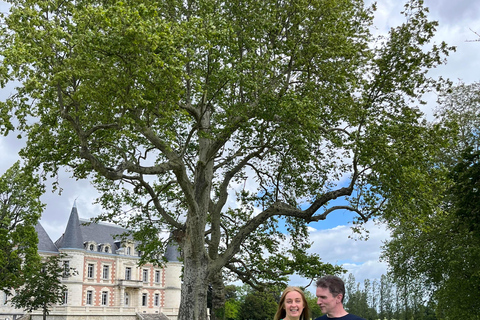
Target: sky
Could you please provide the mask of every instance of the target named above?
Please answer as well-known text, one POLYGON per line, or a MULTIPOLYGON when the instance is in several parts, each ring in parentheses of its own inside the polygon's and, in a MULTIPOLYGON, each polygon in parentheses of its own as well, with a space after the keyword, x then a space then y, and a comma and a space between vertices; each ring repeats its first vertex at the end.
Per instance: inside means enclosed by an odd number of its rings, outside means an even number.
MULTIPOLYGON (((311 251, 319 254, 324 262, 342 265, 361 283, 366 279, 379 279, 387 270, 387 265, 379 260, 383 243, 388 239, 389 233, 383 226, 368 221, 366 227, 369 231, 369 240, 365 241, 352 239, 351 223, 352 214, 340 211, 329 216, 326 220, 311 225, 310 237, 313 242, 311 251)), ((429 17, 439 22, 435 39, 436 44, 443 41, 450 45, 456 46, 456 51, 450 54, 447 64, 439 67, 430 73, 435 76, 442 76, 450 79, 455 83, 461 82, 469 83, 480 81, 480 42, 471 41, 479 38, 474 32, 480 33, 480 0, 425 0, 425 4, 430 8, 429 17)), ((57 240, 64 230, 72 207, 75 201, 80 217, 85 219, 96 216, 101 212, 101 207, 92 203, 97 194, 87 181, 78 181, 70 177, 69 172, 62 172, 59 179, 60 186, 64 189, 61 195, 48 191, 41 199, 47 205, 41 220, 42 225, 53 240, 57 240)), ((401 0, 378 0, 375 18, 376 33, 382 33, 402 22, 402 17, 399 13, 403 5, 401 0)), ((18 159, 18 152, 24 143, 13 135, 6 137, 0 137, 0 176, 18 159)), ((435 103, 435 96, 430 96, 428 105, 422 108, 427 117, 431 117, 435 103)), ((306 285, 308 281, 295 276, 290 280, 293 285, 306 285)), ((8 87, 0 90, 0 100, 11 94, 12 87, 8 87)), ((4 3, 0 3, 0 12, 7 11, 4 3)))

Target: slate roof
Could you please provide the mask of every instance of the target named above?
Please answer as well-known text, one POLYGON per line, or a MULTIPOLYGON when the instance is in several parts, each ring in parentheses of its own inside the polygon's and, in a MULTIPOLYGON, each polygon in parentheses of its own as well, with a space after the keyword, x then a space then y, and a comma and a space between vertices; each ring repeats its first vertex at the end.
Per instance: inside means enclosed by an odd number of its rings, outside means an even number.
POLYGON ((58 248, 57 248, 40 223, 36 223, 38 224, 34 227, 37 233, 38 239, 38 251, 53 252, 58 252, 58 248))
POLYGON ((81 231, 79 228, 80 223, 76 206, 75 204, 72 208, 70 216, 64 233, 55 243, 58 248, 80 249, 84 249, 84 242, 81 231))
POLYGON ((167 260, 168 261, 172 262, 176 262, 180 261, 181 254, 178 248, 178 246, 170 244, 167 248, 164 256, 167 260))
MULTIPOLYGON (((55 243, 56 247, 59 249, 85 249, 84 243, 88 241, 94 241, 97 245, 104 244, 102 245, 109 244, 112 250, 110 253, 114 253, 119 247, 120 235, 126 232, 127 230, 121 227, 112 224, 104 223, 94 223, 84 219, 79 219, 78 213, 75 203, 72 208, 65 232, 55 243)), ((176 245, 169 245, 165 253, 165 258, 169 261, 179 261, 180 253, 176 245)))
POLYGON ((110 244, 111 248, 118 249, 118 247, 115 242, 121 241, 120 237, 114 237, 126 232, 127 230, 121 227, 105 223, 92 223, 88 220, 80 219, 80 228, 84 241, 94 241, 98 244, 110 244))

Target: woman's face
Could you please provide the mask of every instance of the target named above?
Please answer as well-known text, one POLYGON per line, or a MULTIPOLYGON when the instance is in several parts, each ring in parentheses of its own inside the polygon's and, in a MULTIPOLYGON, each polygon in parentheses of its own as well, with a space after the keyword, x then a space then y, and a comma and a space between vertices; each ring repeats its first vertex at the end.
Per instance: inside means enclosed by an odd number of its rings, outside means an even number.
POLYGON ((290 291, 292 292, 287 293, 286 298, 285 296, 284 306, 286 313, 287 319, 299 319, 302 313, 305 306, 304 305, 303 301, 302 296, 299 292, 295 291, 290 291))

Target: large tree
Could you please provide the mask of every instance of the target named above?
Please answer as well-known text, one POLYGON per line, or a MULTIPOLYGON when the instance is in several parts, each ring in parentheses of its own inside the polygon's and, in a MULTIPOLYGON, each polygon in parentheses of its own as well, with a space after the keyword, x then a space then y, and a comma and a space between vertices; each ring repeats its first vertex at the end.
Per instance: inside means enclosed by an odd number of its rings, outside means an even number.
POLYGON ((437 23, 428 20, 422 1, 412 0, 405 7, 406 23, 391 29, 388 36, 375 40, 370 31, 374 8, 366 8, 361 0, 266 1, 183 1, 11 0, 11 11, 2 19, 0 53, 3 57, 0 73, 1 84, 14 79, 20 83, 15 94, 0 106, 3 120, 15 114, 29 139, 21 154, 33 165, 41 166, 45 172, 56 172, 61 165, 69 167, 76 178, 90 178, 101 194, 99 201, 109 212, 106 218, 138 231, 134 236, 143 242, 143 259, 154 260, 166 245, 156 237, 159 228, 169 227, 183 254, 184 269, 179 320, 206 319, 207 288, 212 282, 215 292, 222 291, 222 271, 246 281, 269 274, 283 276, 295 259, 312 271, 319 258, 300 255, 308 245, 306 226, 342 209, 357 213, 356 223, 383 214, 390 201, 414 194, 430 198, 430 155, 436 147, 437 132, 421 121, 422 114, 412 103, 438 83, 428 77, 427 70, 441 63, 450 49, 444 44, 430 45, 437 23), (291 248, 282 246, 282 236, 293 240, 291 248), (343 199, 343 205, 331 204, 335 199, 343 199), (138 208, 124 215, 126 208, 138 208), (269 232, 279 235, 270 239, 269 232))
MULTIPOLYGON (((389 221, 393 232, 391 241, 387 243, 383 254, 391 267, 391 272, 396 282, 411 292, 415 290, 424 294, 423 299, 436 307, 438 317, 478 319, 478 312, 480 305, 477 298, 480 294, 480 268, 478 262, 480 258, 480 215, 478 209, 480 201, 479 191, 480 183, 480 146, 479 139, 480 83, 466 84, 461 83, 441 94, 437 113, 438 121, 453 129, 450 137, 451 143, 447 149, 441 149, 436 162, 436 167, 444 167, 448 174, 444 181, 444 187, 438 190, 439 196, 437 206, 430 210, 418 207, 415 213, 416 219, 408 220, 402 219, 389 221)), ((402 214, 409 216, 415 209, 415 205, 408 209, 402 207, 402 214)))
POLYGON ((24 283, 26 278, 32 270, 30 267, 38 262, 40 258, 37 253, 38 238, 35 229, 37 223, 45 205, 39 200, 44 191, 44 187, 30 169, 22 167, 19 162, 15 162, 0 178, 0 275, 0 290, 4 291, 9 294, 24 283))

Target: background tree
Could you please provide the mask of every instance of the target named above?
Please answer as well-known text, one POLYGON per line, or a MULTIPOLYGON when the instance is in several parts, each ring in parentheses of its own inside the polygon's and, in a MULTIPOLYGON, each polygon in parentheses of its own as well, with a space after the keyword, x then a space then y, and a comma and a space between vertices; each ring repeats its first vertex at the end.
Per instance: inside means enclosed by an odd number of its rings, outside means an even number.
POLYGON ((304 291, 307 301, 308 305, 310 309, 311 318, 314 319, 323 315, 320 308, 317 303, 318 299, 314 294, 306 289, 304 289, 304 291))
MULTIPOLYGON (((347 298, 344 301, 345 310, 350 313, 355 314, 362 317, 366 319, 376 319, 377 317, 376 311, 373 309, 369 303, 370 287, 365 287, 361 288, 361 284, 356 282, 353 274, 349 274, 348 283, 346 286, 346 294, 347 298)), ((370 284, 369 279, 365 284, 370 284)))
POLYGON ((225 300, 226 298, 225 306, 225 319, 230 320, 234 320, 238 319, 241 306, 241 302, 239 299, 239 295, 237 292, 237 287, 234 285, 229 285, 225 287, 225 300))
POLYGON ((278 306, 278 302, 276 298, 279 297, 281 292, 277 290, 271 291, 265 291, 259 292, 252 289, 245 297, 240 309, 239 316, 239 320, 256 320, 273 319, 276 312, 278 306))
POLYGON ((379 299, 379 318, 388 320, 393 319, 393 310, 394 298, 393 294, 394 290, 393 286, 394 284, 390 277, 387 275, 382 275, 380 280, 379 299))
POLYGON ((426 126, 418 108, 412 105, 423 93, 439 85, 426 72, 442 62, 449 49, 444 43, 429 46, 437 24, 427 19, 422 0, 409 0, 405 7, 405 23, 390 30, 389 36, 376 40, 370 33, 374 7, 366 8, 362 0, 274 1, 181 1, 11 0, 10 12, 3 16, 0 33, 0 84, 13 80, 20 82, 15 95, 0 105, 2 120, 15 115, 28 140, 21 154, 29 163, 55 175, 60 166, 70 167, 75 178, 89 178, 102 194, 99 201, 108 213, 104 218, 133 230, 135 239, 142 241, 143 261, 156 261, 166 244, 155 238, 159 228, 169 228, 183 255, 184 270, 179 320, 207 319, 207 287, 212 284, 212 302, 224 299, 222 278, 226 272, 242 280, 263 275, 264 265, 273 266, 280 277, 293 268, 285 263, 296 252, 261 234, 280 229, 286 232, 294 249, 306 244, 306 224, 322 220, 339 209, 357 213, 356 224, 388 213, 415 193, 427 206, 434 193, 435 171, 429 162, 438 142, 437 129, 426 126), (261 254, 263 248, 286 248, 270 256, 261 254), (334 199, 345 199, 345 206, 330 205, 334 199), (124 209, 139 208, 127 216, 124 209))
POLYGON ((44 204, 39 200, 44 191, 44 187, 39 182, 38 178, 27 168, 22 168, 18 161, 0 177, 0 275, 0 290, 10 294, 13 288, 17 288, 25 282, 25 278, 31 270, 29 267, 36 264, 40 259, 37 253, 37 249, 38 239, 35 230, 35 226, 44 208, 44 204))
POLYGON ((11 300, 12 304, 17 308, 30 312, 36 310, 42 310, 44 320, 46 320, 50 310, 53 305, 65 302, 67 287, 62 282, 62 278, 66 278, 76 272, 73 268, 65 269, 62 259, 66 256, 61 254, 60 255, 50 256, 41 262, 29 267, 34 270, 29 272, 24 285, 15 290, 15 294, 11 300))
POLYGON ((478 182, 480 178, 479 149, 479 138, 480 87, 478 83, 467 85, 461 83, 443 94, 439 100, 440 106, 437 114, 439 121, 447 127, 453 128, 450 147, 442 150, 437 159, 437 167, 444 167, 448 174, 448 179, 444 180, 445 187, 437 190, 442 197, 433 211, 413 206, 408 210, 401 212, 407 216, 414 214, 409 210, 415 210, 416 219, 410 220, 392 221, 391 227, 393 231, 392 239, 385 247, 384 255, 391 267, 391 271, 395 278, 395 282, 399 282, 408 287, 409 292, 415 292, 416 288, 424 294, 422 298, 428 300, 421 305, 435 306, 438 317, 475 317, 480 307, 476 298, 479 294, 480 283, 478 261, 480 255, 478 201, 478 182), (417 288, 419 283, 423 284, 421 288, 417 288))

